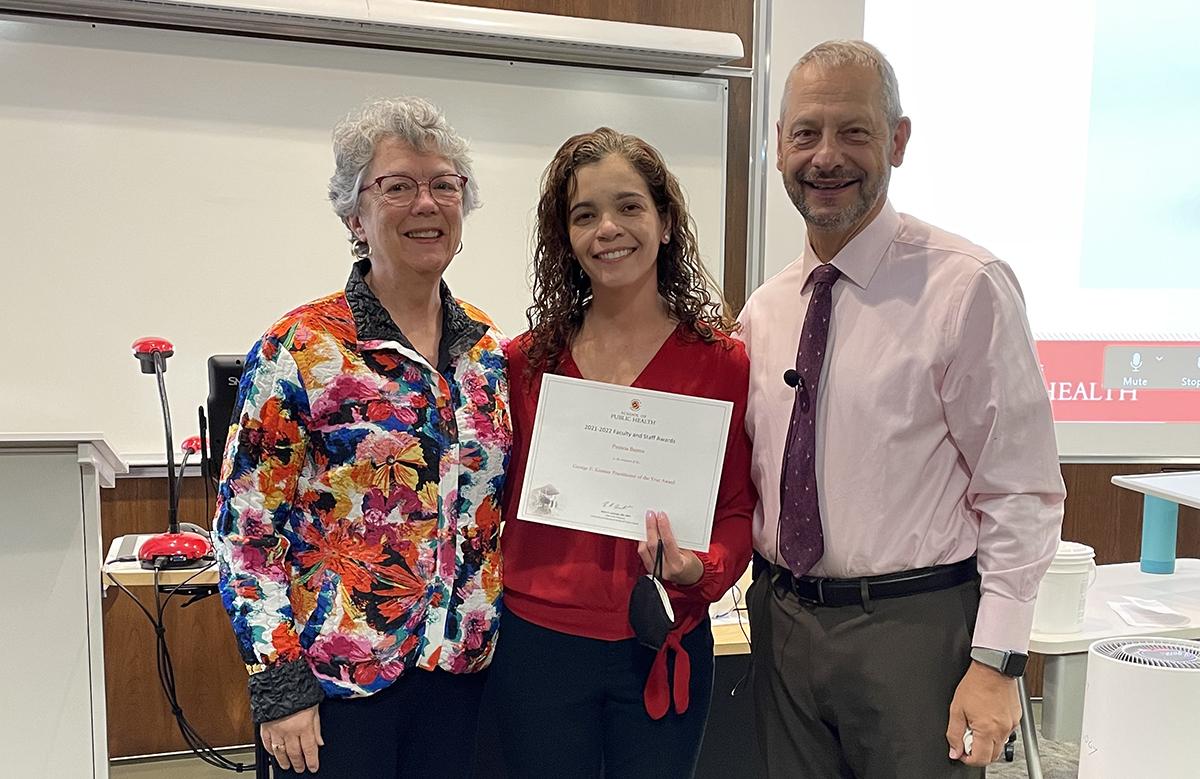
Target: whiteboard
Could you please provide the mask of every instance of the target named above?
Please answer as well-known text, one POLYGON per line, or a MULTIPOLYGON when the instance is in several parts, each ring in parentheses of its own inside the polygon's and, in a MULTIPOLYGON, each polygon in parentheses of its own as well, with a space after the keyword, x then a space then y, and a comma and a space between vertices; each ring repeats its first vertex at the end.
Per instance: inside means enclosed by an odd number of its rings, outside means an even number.
POLYGON ((541 173, 563 139, 604 124, 642 136, 662 151, 688 196, 704 261, 718 281, 723 267, 727 88, 723 80, 502 61, 0 15, 0 148, 4 149, 1 207, 0 326, 11 337, 0 373, 0 433, 101 430, 119 453, 130 462, 162 462, 164 445, 154 379, 140 373, 129 346, 140 335, 163 335, 176 345, 167 372, 176 443, 197 431, 196 410, 206 397, 206 359, 214 353, 244 353, 275 319, 300 304, 343 287, 351 263, 345 232, 325 198, 332 167, 329 134, 337 120, 370 96, 420 95, 441 106, 458 132, 470 138, 483 205, 464 222, 464 247, 445 277, 456 295, 487 311, 508 335, 525 330, 531 229, 541 173))

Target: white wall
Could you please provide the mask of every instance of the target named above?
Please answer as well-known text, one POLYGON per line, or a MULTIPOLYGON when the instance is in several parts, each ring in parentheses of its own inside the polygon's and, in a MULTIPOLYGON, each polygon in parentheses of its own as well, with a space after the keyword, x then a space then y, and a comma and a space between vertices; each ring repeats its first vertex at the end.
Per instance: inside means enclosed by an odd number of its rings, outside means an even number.
POLYGON ((811 47, 825 40, 837 38, 861 39, 864 27, 864 0, 773 0, 770 41, 770 71, 768 167, 765 209, 764 278, 769 278, 799 256, 803 250, 805 238, 804 223, 785 192, 779 175, 774 166, 776 153, 775 124, 785 81, 792 64, 811 47))
POLYGON ((458 131, 471 139, 484 206, 464 223, 464 249, 446 274, 454 293, 487 311, 508 334, 524 330, 530 234, 542 170, 566 137, 605 124, 640 135, 661 150, 687 193, 703 256, 719 280, 723 261, 727 88, 719 79, 539 65, 188 32, 0 16, 0 70, 20 76, 0 77, 0 145, 7 153, 0 165, 0 233, 4 240, 0 271, 0 330, 12 336, 0 375, 0 431, 32 433, 98 431, 130 462, 161 461, 163 441, 154 380, 139 373, 129 345, 140 335, 160 335, 173 341, 176 351, 167 374, 177 443, 196 431, 196 409, 208 394, 204 363, 212 353, 243 353, 285 311, 344 285, 350 262, 345 235, 323 191, 332 168, 329 133, 335 121, 368 96, 418 94, 439 103, 458 131))

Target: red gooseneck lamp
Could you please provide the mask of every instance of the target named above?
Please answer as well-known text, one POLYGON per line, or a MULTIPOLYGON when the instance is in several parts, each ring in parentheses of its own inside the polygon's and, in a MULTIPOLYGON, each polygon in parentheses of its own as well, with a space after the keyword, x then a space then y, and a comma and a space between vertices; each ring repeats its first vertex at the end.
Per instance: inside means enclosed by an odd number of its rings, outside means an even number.
POLYGON ((188 457, 200 448, 198 437, 189 438, 183 444, 184 456, 177 475, 175 466, 171 419, 164 379, 167 358, 173 356, 173 346, 167 339, 156 337, 142 337, 132 344, 133 351, 140 364, 142 373, 156 375, 164 422, 168 478, 168 532, 152 536, 143 542, 138 551, 138 557, 143 568, 183 568, 194 567, 212 554, 212 548, 208 539, 197 533, 180 531, 178 516, 179 489, 188 457))

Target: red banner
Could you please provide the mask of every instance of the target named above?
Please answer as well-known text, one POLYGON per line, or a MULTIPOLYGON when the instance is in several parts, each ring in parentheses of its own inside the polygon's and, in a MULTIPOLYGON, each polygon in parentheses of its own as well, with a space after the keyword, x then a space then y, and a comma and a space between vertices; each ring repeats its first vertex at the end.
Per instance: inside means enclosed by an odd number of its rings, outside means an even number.
POLYGON ((1052 403, 1054 419, 1060 422, 1200 422, 1200 392, 1184 390, 1109 389, 1103 388, 1103 355, 1106 346, 1200 346, 1198 342, 1038 341, 1037 349, 1048 394, 1052 403))

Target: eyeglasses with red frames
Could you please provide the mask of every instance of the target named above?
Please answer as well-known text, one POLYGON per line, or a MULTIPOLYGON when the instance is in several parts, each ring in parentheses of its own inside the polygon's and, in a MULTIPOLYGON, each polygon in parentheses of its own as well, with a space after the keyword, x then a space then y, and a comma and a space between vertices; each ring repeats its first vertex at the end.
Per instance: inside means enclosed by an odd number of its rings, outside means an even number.
POLYGON ((422 181, 403 174, 386 174, 377 178, 360 188, 359 195, 373 187, 385 201, 393 206, 404 207, 411 205, 417 197, 421 186, 427 187, 431 197, 437 203, 450 206, 461 204, 468 177, 458 174, 443 174, 422 181))

